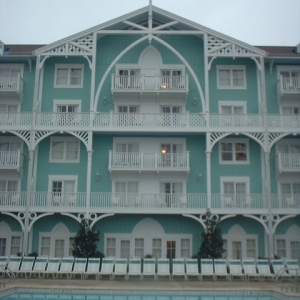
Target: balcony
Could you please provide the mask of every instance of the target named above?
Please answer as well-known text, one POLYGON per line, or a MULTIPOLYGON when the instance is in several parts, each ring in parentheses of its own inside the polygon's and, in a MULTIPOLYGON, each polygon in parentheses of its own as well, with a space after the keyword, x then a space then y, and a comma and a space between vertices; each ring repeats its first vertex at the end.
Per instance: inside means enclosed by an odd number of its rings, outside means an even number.
POLYGON ((0 192, 0 203, 2 212, 22 212, 26 211, 26 203, 28 198, 29 212, 78 213, 85 211, 93 213, 132 214, 204 214, 208 206, 214 214, 268 214, 268 201, 271 201, 271 212, 279 214, 300 214, 300 195, 272 195, 269 197, 261 194, 239 195, 225 195, 215 194, 211 195, 211 205, 209 207, 209 198, 207 194, 135 194, 91 193, 91 198, 87 200, 86 193, 60 193, 38 192, 27 193, 25 192, 0 192))
POLYGON ((289 99, 291 100, 298 99, 299 101, 300 91, 300 77, 285 77, 281 76, 278 81, 277 84, 277 88, 278 92, 279 100, 284 101, 289 99))
POLYGON ((23 167, 23 161, 24 157, 20 150, 16 150, 18 151, 0 151, 0 170, 15 170, 19 172, 23 167))
MULTIPOLYGON (((115 113, 113 111, 106 113, 96 113, 92 115, 89 113, 67 113, 45 112, 36 114, 34 130, 55 130, 59 131, 70 130, 86 130, 106 132, 169 132, 184 132, 228 132, 233 133, 254 132, 264 132, 267 126, 269 132, 286 132, 295 134, 299 134, 300 122, 300 115, 293 115, 271 114, 266 115, 260 114, 210 114, 206 115, 201 113, 115 113)), ((0 113, 0 125, 2 131, 11 130, 31 130, 34 118, 32 112, 24 112, 20 113, 0 113)))
POLYGON ((126 98, 135 99, 141 99, 144 93, 150 94, 151 93, 155 93, 158 97, 160 99, 168 98, 185 100, 189 90, 188 81, 188 75, 182 76, 146 76, 142 75, 130 76, 117 76, 113 74, 111 84, 111 91, 114 97, 114 100, 118 100, 126 98))
POLYGON ((300 154, 298 153, 283 153, 279 152, 277 158, 277 167, 278 173, 289 172, 300 172, 300 154))
POLYGON ((158 171, 182 171, 189 172, 189 152, 185 153, 170 154, 168 153, 163 154, 161 153, 147 153, 119 152, 115 152, 109 151, 109 171, 158 171))
POLYGON ((0 96, 11 97, 16 97, 20 100, 22 100, 23 94, 23 79, 22 79, 20 74, 13 76, 0 76, 0 96))

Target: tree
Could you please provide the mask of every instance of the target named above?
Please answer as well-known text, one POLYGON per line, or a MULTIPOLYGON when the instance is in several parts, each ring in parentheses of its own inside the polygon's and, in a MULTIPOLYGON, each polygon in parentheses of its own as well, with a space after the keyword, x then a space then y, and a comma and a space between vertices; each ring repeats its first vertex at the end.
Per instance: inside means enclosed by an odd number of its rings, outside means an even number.
POLYGON ((198 255, 201 258, 211 258, 213 259, 222 257, 222 253, 226 250, 223 249, 223 240, 222 236, 221 229, 217 227, 219 221, 217 216, 213 216, 210 211, 211 210, 207 209, 205 221, 206 229, 206 231, 201 233, 201 236, 203 239, 198 255))
POLYGON ((81 257, 85 258, 94 257, 100 257, 103 255, 98 251, 97 250, 97 243, 99 240, 99 231, 96 231, 90 227, 90 225, 89 220, 85 219, 83 219, 80 225, 80 228, 75 237, 73 244, 72 243, 73 248, 72 253, 74 257, 81 257))

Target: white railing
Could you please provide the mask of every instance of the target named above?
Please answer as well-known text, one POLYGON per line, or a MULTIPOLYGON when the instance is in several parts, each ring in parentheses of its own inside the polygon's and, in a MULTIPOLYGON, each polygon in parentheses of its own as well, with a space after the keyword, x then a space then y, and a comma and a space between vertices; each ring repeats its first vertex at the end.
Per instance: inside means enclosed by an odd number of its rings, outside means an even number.
POLYGON ((134 168, 151 170, 164 169, 180 169, 185 170, 189 169, 189 152, 185 153, 179 153, 173 154, 165 153, 167 154, 157 153, 148 153, 122 152, 115 152, 109 151, 109 169, 123 169, 134 168))
POLYGON ((278 89, 280 93, 300 93, 300 77, 286 77, 280 76, 279 80, 278 81, 278 89))
POLYGON ((295 171, 300 172, 300 154, 298 153, 283 153, 279 152, 277 158, 278 171, 281 173, 281 172, 286 171, 295 171))
POLYGON ((262 128, 263 126, 263 115, 259 114, 210 114, 209 119, 209 123, 210 127, 232 128, 262 128))
POLYGON ((30 127, 32 123, 32 113, 30 112, 25 112, 19 113, 21 112, 12 113, 8 113, 0 112, 0 126, 9 126, 16 127, 14 126, 25 127, 30 127))
MULTIPOLYGON (((209 196, 206 194, 166 194, 162 193, 156 194, 145 194, 105 193, 92 192, 90 198, 89 204, 90 210, 102 212, 106 210, 111 212, 119 209, 120 213, 133 210, 140 213, 145 213, 152 209, 154 213, 161 210, 167 213, 175 210, 180 212, 185 210, 196 211, 205 211, 209 206, 209 196)), ((86 193, 83 192, 75 193, 25 192, 0 192, 0 203, 1 211, 25 211, 27 198, 30 211, 55 211, 59 212, 78 211, 84 211, 88 204, 86 193)), ((232 194, 212 194, 210 207, 212 211, 222 212, 227 213, 231 211, 242 214, 251 211, 255 211, 260 212, 268 210, 268 201, 271 201, 271 209, 276 211, 280 210, 281 214, 284 210, 291 211, 300 211, 300 194, 288 195, 271 195, 269 196, 261 194, 238 195, 232 194)))
POLYGON ((23 155, 20 150, 16 150, 18 151, 0 151, 0 169, 18 169, 22 168, 23 164, 23 155))
POLYGON ((22 92, 23 90, 23 79, 22 79, 20 74, 12 76, 0 76, 0 92, 3 91, 11 91, 22 92))
POLYGON ((153 76, 146 76, 142 75, 130 76, 117 76, 113 74, 112 77, 112 82, 111 89, 115 91, 118 90, 120 91, 137 90, 141 91, 144 90, 152 91, 150 90, 181 91, 188 91, 188 76, 157 76, 159 75, 153 76))
POLYGON ((268 124, 267 122, 268 127, 273 128, 287 128, 291 129, 292 128, 299 129, 300 127, 300 115, 292 115, 272 114, 268 114, 267 119, 268 124))
POLYGON ((51 112, 47 113, 37 113, 36 121, 36 125, 44 127, 43 126, 47 127, 51 126, 66 127, 88 127, 90 124, 90 114, 88 113, 60 113, 51 112))

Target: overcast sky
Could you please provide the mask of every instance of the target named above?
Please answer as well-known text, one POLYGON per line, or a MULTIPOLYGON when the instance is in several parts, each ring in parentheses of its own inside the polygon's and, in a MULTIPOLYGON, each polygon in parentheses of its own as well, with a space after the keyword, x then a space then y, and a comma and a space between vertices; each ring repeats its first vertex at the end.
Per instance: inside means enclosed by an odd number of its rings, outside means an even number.
MULTIPOLYGON (((265 45, 296 46, 300 41, 300 0, 152 0, 153 5, 212 29, 252 45, 265 45)), ((0 39, 6 44, 48 44, 92 27, 149 5, 149 0, 0 0, 0 39)))

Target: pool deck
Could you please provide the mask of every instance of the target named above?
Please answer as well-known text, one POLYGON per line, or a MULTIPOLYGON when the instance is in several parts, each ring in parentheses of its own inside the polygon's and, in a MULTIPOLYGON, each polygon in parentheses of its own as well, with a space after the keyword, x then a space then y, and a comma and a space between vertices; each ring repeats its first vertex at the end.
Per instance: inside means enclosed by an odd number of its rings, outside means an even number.
POLYGON ((261 282, 255 281, 215 281, 205 280, 201 281, 195 280, 155 280, 143 280, 141 281, 137 279, 124 280, 120 279, 116 280, 102 280, 89 279, 85 280, 75 279, 55 279, 49 278, 45 279, 33 278, 16 278, 14 282, 6 284, 6 286, 1 288, 0 292, 6 290, 17 288, 49 289, 54 290, 60 289, 75 290, 85 289, 92 290, 139 291, 171 291, 194 292, 240 292, 244 294, 254 294, 257 292, 276 292, 291 297, 296 297, 292 299, 300 299, 300 282, 281 282, 276 285, 270 281, 265 281, 261 282))

